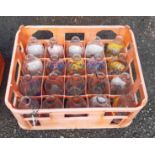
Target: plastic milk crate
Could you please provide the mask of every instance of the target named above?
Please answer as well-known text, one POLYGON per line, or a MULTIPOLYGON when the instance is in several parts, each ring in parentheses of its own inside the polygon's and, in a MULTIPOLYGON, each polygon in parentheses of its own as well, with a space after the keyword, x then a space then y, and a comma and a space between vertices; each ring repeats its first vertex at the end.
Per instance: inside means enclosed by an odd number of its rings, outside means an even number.
MULTIPOLYGON (((5 99, 6 104, 17 120, 20 127, 24 129, 33 130, 61 129, 79 129, 86 128, 84 129, 93 128, 120 128, 129 126, 133 120, 140 111, 147 103, 147 93, 144 81, 141 67, 136 44, 135 38, 133 33, 129 26, 123 26, 117 25, 119 26, 20 26, 20 27, 16 35, 15 40, 12 59, 7 88, 5 99), (82 36, 81 43, 85 46, 97 36, 101 36, 102 41, 106 44, 112 40, 108 38, 108 34, 115 35, 122 35, 125 40, 125 50, 124 54, 126 58, 128 65, 128 71, 131 77, 132 83, 132 91, 134 94, 137 107, 121 107, 101 108, 97 108, 89 107, 89 101, 92 95, 88 94, 82 95, 86 100, 88 104, 88 107, 84 108, 72 108, 50 109, 42 109, 41 107, 43 98, 45 97, 43 93, 41 96, 32 96, 40 100, 40 107, 35 116, 35 118, 32 117, 32 109, 16 109, 17 99, 22 97, 18 87, 19 81, 22 75, 21 68, 22 62, 26 54, 25 50, 28 39, 33 35, 41 32, 50 32, 57 39, 58 43, 63 45, 66 53, 66 46, 70 43, 67 38, 71 35, 78 35, 82 36), (34 125, 33 123, 34 119, 38 122, 34 125)), ((112 95, 109 90, 105 95, 112 99, 118 95, 112 95)), ((44 45, 46 47, 49 39, 39 39, 44 45)), ((64 103, 68 96, 64 93, 61 97, 64 103)), ((107 73, 106 77, 109 81, 113 77, 107 73)), ((43 74, 41 77, 43 82, 46 77, 43 72, 43 74)), ((105 61, 112 59, 109 57, 104 57, 105 61)), ((47 58, 45 57, 40 59, 45 62, 47 58)), ((88 75, 84 75, 87 82, 88 75)), ((68 76, 64 75, 64 80, 68 76)), ((67 60, 66 54, 64 60, 67 60)), ((83 59, 89 59, 84 57, 83 59)), ((108 85, 108 86, 110 90, 110 86, 108 85)))

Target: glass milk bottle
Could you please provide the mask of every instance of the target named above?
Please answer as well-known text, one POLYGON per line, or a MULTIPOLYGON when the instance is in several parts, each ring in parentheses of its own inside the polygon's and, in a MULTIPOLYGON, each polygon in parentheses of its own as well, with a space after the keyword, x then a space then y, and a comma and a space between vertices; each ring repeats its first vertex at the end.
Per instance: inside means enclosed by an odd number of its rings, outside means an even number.
POLYGON ((90 100, 90 107, 111 107, 110 101, 109 97, 108 99, 105 95, 95 95, 97 96, 93 96, 90 100))
POLYGON ((23 94, 21 95, 28 96, 40 96, 41 94, 41 85, 42 79, 34 77, 33 77, 29 74, 25 74, 27 75, 24 75, 21 79, 19 83, 19 91, 23 94))
POLYGON ((94 74, 98 72, 101 72, 106 73, 106 64, 104 60, 103 61, 103 57, 97 56, 95 57, 93 57, 87 60, 87 67, 86 65, 87 70, 87 74, 94 74))
POLYGON ((50 74, 52 72, 57 72, 59 76, 60 75, 64 75, 65 71, 65 63, 63 59, 59 59, 56 55, 55 57, 50 58, 52 59, 47 60, 46 65, 46 74, 50 74))
POLYGON ((53 72, 49 74, 47 79, 45 80, 44 85, 45 90, 46 94, 51 95, 57 94, 59 95, 63 95, 64 93, 64 82, 63 77, 59 77, 57 73, 55 72, 53 72))
POLYGON ((125 72, 121 74, 117 76, 116 76, 113 78, 112 79, 110 83, 111 89, 111 94, 125 94, 129 93, 129 92, 131 89, 131 79, 129 73, 125 72))
POLYGON ((63 103, 60 98, 57 97, 52 95, 53 96, 48 96, 43 100, 42 107, 44 109, 58 108, 63 108, 63 103))
POLYGON ((117 36, 116 37, 112 42, 108 43, 106 52, 106 56, 109 57, 115 57, 119 56, 120 53, 123 52, 124 48, 125 48, 124 37, 119 35, 117 36))
POLYGON ((117 75, 122 73, 126 71, 128 67, 128 65, 124 57, 120 57, 118 58, 112 58, 108 63, 108 73, 111 75, 117 75))
POLYGON ((91 42, 86 46, 86 51, 85 49, 86 53, 86 56, 87 58, 94 57, 97 55, 101 57, 104 57, 104 45, 101 40, 100 37, 97 36, 96 39, 91 42))
POLYGON ((87 82, 88 82, 87 86, 88 84, 88 93, 91 94, 104 94, 102 93, 107 94, 108 92, 108 81, 104 73, 97 72, 97 74, 93 74, 89 76, 87 82))
POLYGON ((73 57, 73 55, 80 55, 82 58, 84 55, 84 47, 80 41, 80 38, 77 36, 73 36, 70 42, 70 44, 67 51, 68 51, 67 55, 68 53, 68 57, 73 57))
POLYGON ((85 99, 79 96, 74 96, 72 97, 67 99, 66 108, 78 108, 87 107, 87 103, 85 99))
POLYGON ((51 39, 50 37, 49 44, 47 50, 50 58, 56 57, 61 58, 65 57, 64 56, 64 47, 62 45, 58 44, 56 38, 52 37, 51 39))
POLYGON ((27 55, 25 58, 25 59, 22 65, 22 70, 23 74, 29 74, 34 76, 35 75, 42 75, 43 73, 43 65, 42 61, 38 58, 33 56, 34 55, 27 55))
POLYGON ((66 94, 69 95, 81 95, 85 94, 85 81, 83 77, 82 78, 79 74, 75 74, 73 75, 69 78, 66 80, 66 94))
POLYGON ((69 75, 78 74, 82 75, 85 74, 85 63, 83 59, 82 59, 80 55, 73 55, 73 57, 68 60, 67 63, 67 69, 66 67, 67 71, 68 76, 69 75))
POLYGON ((45 49, 44 48, 43 44, 39 42, 37 38, 33 37, 31 37, 28 41, 26 48, 26 53, 29 54, 33 55, 34 56, 39 57, 39 58, 44 56, 45 49))
POLYGON ((32 99, 32 98, 27 96, 23 96, 22 98, 21 96, 21 100, 20 98, 18 105, 17 103, 17 108, 20 109, 39 109, 40 108, 40 104, 38 100, 36 99, 32 99))

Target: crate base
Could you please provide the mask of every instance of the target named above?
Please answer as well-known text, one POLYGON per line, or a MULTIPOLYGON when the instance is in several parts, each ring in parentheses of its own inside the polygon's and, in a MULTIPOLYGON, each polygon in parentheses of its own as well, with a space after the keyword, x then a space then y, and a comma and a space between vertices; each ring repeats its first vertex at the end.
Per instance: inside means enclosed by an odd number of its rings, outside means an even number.
POLYGON ((24 130, 63 130, 76 129, 104 129, 108 128, 106 129, 110 128, 108 129, 113 128, 125 128, 129 126, 130 126, 133 121, 132 120, 122 126, 118 125, 112 125, 110 124, 106 126, 101 124, 102 125, 95 126, 91 125, 93 126, 88 126, 86 122, 86 125, 81 127, 82 126, 76 126, 76 127, 70 124, 70 125, 69 127, 67 123, 66 127, 64 123, 63 125, 64 125, 63 127, 61 123, 60 126, 54 126, 48 125, 43 127, 45 128, 43 129, 42 126, 31 126, 33 127, 29 128, 28 127, 23 125, 18 122, 19 127, 23 129, 24 130))

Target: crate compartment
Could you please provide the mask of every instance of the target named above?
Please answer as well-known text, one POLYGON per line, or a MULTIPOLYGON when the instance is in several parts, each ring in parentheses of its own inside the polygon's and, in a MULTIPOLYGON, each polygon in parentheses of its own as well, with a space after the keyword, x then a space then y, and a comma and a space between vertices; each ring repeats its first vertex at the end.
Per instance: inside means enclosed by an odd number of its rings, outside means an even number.
POLYGON ((92 75, 88 75, 87 78, 87 94, 110 94, 110 87, 108 77, 106 76, 94 75, 94 74, 92 75))
POLYGON ((88 99, 86 95, 81 95, 77 96, 66 96, 64 102, 64 107, 67 108, 84 108, 89 107, 89 103, 88 99))
POLYGON ((64 108, 64 96, 62 95, 43 95, 42 98, 41 103, 41 107, 39 108, 44 109, 55 109, 64 108))
POLYGON ((99 60, 96 61, 95 58, 91 58, 90 60, 90 58, 86 58, 86 74, 91 74, 97 72, 95 71, 100 72, 101 72, 107 75, 107 63, 105 58, 103 58, 99 60))
MULTIPOLYGON (((120 86, 115 85, 115 89, 113 86, 114 84, 113 83, 114 79, 115 81, 119 78, 121 77, 117 75, 114 75, 108 76, 110 89, 110 94, 113 95, 124 95, 132 92, 129 91, 131 91, 133 84, 133 82, 131 78, 131 75, 129 74, 130 79, 127 81, 125 86, 122 85, 122 87, 120 84, 120 86)), ((121 84, 121 82, 125 82, 124 81, 120 81, 120 83, 121 84)))
POLYGON ((44 66, 45 70, 44 75, 48 76, 52 71, 56 71, 58 74, 59 75, 65 75, 66 73, 66 59, 61 58, 61 60, 60 58, 57 64, 55 61, 48 58, 45 58, 44 61, 44 66))
POLYGON ((45 76, 43 78, 42 90, 42 94, 45 95, 64 95, 65 91, 64 87, 65 89, 64 83, 65 85, 64 81, 64 79, 65 81, 64 76, 53 77, 45 76))
POLYGON ((24 96, 41 96, 42 92, 42 77, 34 76, 31 77, 30 75, 24 75, 26 76, 21 76, 19 79, 18 89, 19 93, 23 95, 24 96), (25 79, 27 78, 28 80, 25 79))
POLYGON ((83 58, 78 59, 80 60, 75 60, 71 58, 66 58, 66 74, 68 75, 72 75, 76 74, 85 75, 86 73, 86 67, 85 69, 86 64, 86 60, 83 58))
MULTIPOLYGON (((20 127, 24 129, 35 130, 63 129, 69 129, 94 128, 120 128, 125 127, 131 124, 132 120, 136 117, 137 113, 146 105, 147 101, 147 94, 139 59, 135 40, 134 35, 132 31, 129 26, 21 26, 18 31, 16 35, 11 65, 9 77, 5 99, 6 105, 10 109, 17 120, 20 127), (41 92, 41 96, 33 97, 41 99, 41 106, 37 113, 35 116, 36 125, 33 124, 34 118, 32 118, 32 110, 28 109, 20 110, 16 108, 17 100, 20 97, 22 97, 18 90, 19 81, 22 76, 21 69, 22 62, 25 56, 25 52, 26 44, 28 40, 31 36, 38 31, 46 31, 51 32, 54 37, 56 38, 59 44, 63 45, 65 52, 65 58, 64 56, 65 63, 68 59, 67 49, 69 44, 70 38, 76 34, 81 36, 82 33, 81 43, 84 47, 95 38, 96 35, 101 32, 112 31, 116 35, 122 35, 125 40, 125 51, 121 55, 126 57, 127 62, 128 66, 127 72, 130 74, 132 83, 132 89, 131 91, 134 95, 136 103, 136 107, 121 107, 101 108, 89 107, 89 100, 91 96, 96 94, 89 94, 87 86, 88 79, 91 74, 87 74, 85 62, 85 73, 80 77, 83 77, 85 82, 84 91, 81 96, 86 100, 87 106, 83 108, 66 108, 65 105, 67 99, 72 97, 70 94, 68 97, 67 93, 66 80, 71 77, 66 71, 62 76, 64 79, 64 94, 60 95, 56 95, 63 101, 63 108, 54 108, 46 109, 42 108, 42 103, 44 98, 48 96, 43 89, 41 92), (68 34, 72 36, 68 38, 68 34)), ((41 38, 40 42, 44 44, 45 48, 45 55, 41 59, 45 64, 49 56, 47 52, 47 48, 49 41, 47 38, 41 38)), ((116 75, 109 75, 108 70, 107 63, 112 57, 104 57, 103 59, 106 63, 106 68, 104 72, 109 83, 111 78, 116 75)), ((115 95, 110 93, 110 83, 108 86, 108 91, 101 93, 107 96, 111 100, 116 97, 121 95, 115 95)), ((42 80, 41 89, 43 87, 44 81, 48 76, 44 66, 44 71, 42 77, 41 75, 42 80)), ((105 37, 101 37, 104 44, 106 44, 112 41, 111 38, 105 37)), ((84 53, 83 59, 86 61, 87 59, 84 53)))
POLYGON ((126 57, 121 57, 123 58, 117 58, 113 59, 111 58, 107 59, 107 66, 108 74, 111 75, 118 75, 124 72, 128 72, 129 65, 125 58, 126 57))
MULTIPOLYGON (((93 108, 97 107, 98 108, 104 108, 102 107, 107 108, 113 107, 111 105, 111 97, 110 99, 109 95, 104 95, 106 94, 102 95, 104 94, 95 94, 91 95, 88 95, 88 101, 89 107, 93 108), (104 103, 104 107, 102 104, 102 101, 99 105, 99 103, 92 103, 92 101, 97 100, 96 97, 103 97, 109 101, 108 103, 110 104, 107 104, 106 102, 106 106, 104 103)), ((106 115, 105 113, 105 117, 108 113, 109 116, 108 111, 106 115)))
POLYGON ((31 107, 29 106, 26 108, 25 109, 31 109, 32 107, 32 112, 34 109, 35 112, 39 110, 41 107, 41 96, 36 96, 38 97, 34 96, 20 96, 22 97, 17 97, 17 100, 14 106, 15 108, 20 110, 24 110, 23 106, 25 107, 25 104, 30 104, 29 103, 29 102, 33 103, 31 104, 32 106, 31 107), (20 107, 21 103, 24 103, 24 105, 21 106, 20 107))
POLYGON ((66 76, 65 79, 65 95, 69 96, 76 95, 86 95, 87 89, 87 84, 86 77, 84 76, 75 75, 75 77, 71 76, 66 76))
MULTIPOLYGON (((71 37, 70 40, 65 40, 65 57, 70 58, 69 52, 69 48, 71 44, 71 37)), ((82 49, 83 47, 83 54, 81 55, 83 59, 85 56, 85 42, 81 40, 80 41, 79 45, 82 49)))

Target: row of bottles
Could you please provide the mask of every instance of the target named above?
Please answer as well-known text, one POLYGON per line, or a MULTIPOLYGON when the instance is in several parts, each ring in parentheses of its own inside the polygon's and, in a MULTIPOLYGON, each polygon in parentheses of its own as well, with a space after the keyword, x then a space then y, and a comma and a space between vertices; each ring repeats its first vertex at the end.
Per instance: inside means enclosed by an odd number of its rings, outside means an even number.
MULTIPOLYGON (((116 38, 109 43, 108 44, 106 49, 105 51, 105 46, 100 38, 100 37, 97 36, 96 39, 86 45, 86 49, 80 40, 80 38, 76 36, 73 36, 66 50, 67 50, 67 57, 73 57, 73 55, 79 55, 84 58, 85 54, 87 58, 94 57, 104 57, 104 55, 105 55, 109 57, 114 56, 118 56, 124 50, 125 46, 124 40, 123 36, 118 35, 116 38)), ((63 58, 65 54, 64 53, 64 47, 57 42, 56 38, 51 38, 48 43, 47 48, 38 40, 34 37, 31 37, 28 41, 26 49, 26 53, 29 54, 31 54, 35 56, 40 58, 45 56, 45 52, 46 50, 49 56, 50 57, 54 57, 63 58)))
MULTIPOLYGON (((58 59, 58 57, 54 57, 51 59, 47 59, 44 63, 42 60, 32 55, 27 55, 24 60, 22 66, 22 71, 23 75, 28 74, 32 75, 33 76, 43 75, 44 68, 44 64, 45 62, 45 74, 48 75, 52 72, 57 72, 58 75, 66 75, 65 70, 66 68, 67 75, 71 75, 76 74, 84 75, 85 73, 85 61, 79 56, 75 56, 72 58, 67 60, 66 64, 64 60, 65 59, 58 59)), ((86 73, 89 74, 94 74, 98 72, 102 72, 102 73, 106 74, 106 61, 104 60, 100 57, 93 57, 86 61, 86 73)), ((126 61, 122 58, 114 58, 116 59, 109 60, 107 64, 108 68, 108 73, 112 75, 117 75, 127 71, 127 65, 126 61)))
MULTIPOLYGON (((84 50, 86 53, 86 57, 91 58, 87 60, 86 65, 87 73, 90 74, 95 73, 100 71, 105 72, 106 68, 105 61, 103 61, 104 53, 104 45, 99 37, 98 37, 93 41, 87 45, 85 50, 80 40, 77 36, 73 36, 71 40, 68 49, 67 47, 68 58, 66 66, 67 72, 67 74, 71 75, 76 74, 81 74, 81 75, 85 73, 85 64, 84 59, 81 58, 84 56, 84 50)), ((43 57, 45 49, 43 50, 44 47, 36 38, 32 37, 28 42, 26 50, 27 56, 24 63, 23 64, 23 73, 29 73, 32 75, 41 75, 43 72, 43 64, 41 60, 36 58, 39 57, 43 57)), ((114 56, 108 64, 108 69, 110 74, 118 74, 123 72, 126 71, 127 65, 124 58, 120 58, 119 54, 122 50, 124 46, 123 40, 123 36, 117 36, 113 41, 109 43, 107 47, 107 52, 109 56, 111 52, 113 56, 114 56)), ((63 75, 65 70, 65 63, 63 57, 64 59, 64 51, 63 46, 58 44, 55 38, 52 38, 49 40, 49 44, 47 49, 50 60, 49 59, 46 65, 47 74, 49 74, 52 70, 56 71, 61 75, 63 75)))
MULTIPOLYGON (((26 54, 29 55, 29 54, 39 58, 43 58, 45 55, 46 49, 44 45, 36 38, 35 37, 31 37, 28 41, 26 48, 26 54)), ((49 57, 56 57, 54 56, 61 58, 65 57, 64 56, 64 49, 62 45, 58 44, 55 38, 54 37, 50 39, 49 42, 47 49, 49 57)))
POLYGON ((61 98, 54 96, 48 96, 45 98, 43 100, 41 106, 38 99, 34 99, 30 97, 26 96, 24 96, 20 99, 19 100, 17 106, 18 109, 38 109, 42 108, 43 109, 60 108, 74 108, 91 107, 108 107, 106 108, 113 107, 134 107, 136 106, 134 98, 134 96, 130 94, 131 95, 124 95, 119 97, 115 97, 115 98, 110 100, 109 98, 104 95, 98 95, 94 96, 89 99, 89 105, 87 104, 87 100, 84 98, 80 96, 75 96, 66 99, 65 104, 63 104, 63 100, 61 98))
MULTIPOLYGON (((96 74, 92 74, 88 77, 87 78, 87 83, 85 77, 82 77, 78 74, 74 74, 73 76, 66 78, 66 82, 64 78, 65 77, 61 77, 55 72, 53 72, 49 74, 49 76, 44 80, 43 85, 43 90, 41 89, 42 87, 42 78, 35 77, 30 75, 31 74, 27 74, 22 77, 21 78, 19 85, 19 89, 22 94, 22 95, 31 96, 40 96, 42 90, 43 92, 44 89, 46 95, 51 95, 55 94, 60 95, 72 95, 70 96, 76 95, 93 94, 109 94, 109 82, 105 74, 99 72, 96 74), (64 88, 66 88, 65 92, 64 93, 64 88)), ((130 92, 132 84, 131 83, 131 79, 129 74, 125 72, 121 74, 112 78, 110 82, 110 88, 111 94, 126 94, 130 92)))

